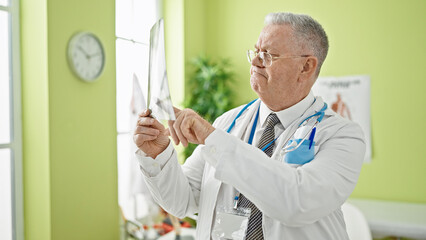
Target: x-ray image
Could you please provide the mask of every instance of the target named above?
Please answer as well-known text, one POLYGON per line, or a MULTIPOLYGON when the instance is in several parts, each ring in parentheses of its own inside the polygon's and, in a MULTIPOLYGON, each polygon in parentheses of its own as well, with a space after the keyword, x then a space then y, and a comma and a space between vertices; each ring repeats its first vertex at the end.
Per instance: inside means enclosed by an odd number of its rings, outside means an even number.
POLYGON ((146 100, 146 98, 145 98, 141 87, 140 86, 138 78, 136 74, 134 72, 133 77, 133 87, 132 91, 131 108, 132 114, 136 114, 139 113, 144 110, 147 109, 146 100))
POLYGON ((164 32, 164 20, 160 19, 151 29, 150 34, 150 41, 149 64, 148 87, 147 107, 151 110, 154 117, 160 120, 176 120, 169 90, 166 66, 164 32))

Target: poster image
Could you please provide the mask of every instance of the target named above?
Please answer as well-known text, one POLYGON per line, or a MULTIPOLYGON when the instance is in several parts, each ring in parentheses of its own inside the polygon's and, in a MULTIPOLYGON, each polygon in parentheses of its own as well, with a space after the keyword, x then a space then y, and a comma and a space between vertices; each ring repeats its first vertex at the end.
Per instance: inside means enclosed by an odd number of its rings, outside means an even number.
POLYGON ((370 76, 344 76, 342 77, 319 77, 313 87, 313 92, 315 96, 321 96, 331 109, 343 117, 355 122, 359 124, 364 132, 366 144, 366 153, 364 162, 370 162, 372 154, 371 151, 371 137, 370 114, 370 76))

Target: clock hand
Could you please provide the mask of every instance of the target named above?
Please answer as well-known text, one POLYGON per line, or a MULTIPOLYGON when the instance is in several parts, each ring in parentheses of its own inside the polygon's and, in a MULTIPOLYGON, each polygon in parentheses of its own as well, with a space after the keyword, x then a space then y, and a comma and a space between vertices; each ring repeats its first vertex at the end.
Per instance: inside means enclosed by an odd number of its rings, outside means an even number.
POLYGON ((99 52, 89 55, 89 59, 90 58, 100 55, 100 53, 99 52))
POLYGON ((90 55, 86 53, 86 51, 82 48, 80 47, 82 46, 78 46, 78 49, 85 55, 87 59, 90 59, 90 55))

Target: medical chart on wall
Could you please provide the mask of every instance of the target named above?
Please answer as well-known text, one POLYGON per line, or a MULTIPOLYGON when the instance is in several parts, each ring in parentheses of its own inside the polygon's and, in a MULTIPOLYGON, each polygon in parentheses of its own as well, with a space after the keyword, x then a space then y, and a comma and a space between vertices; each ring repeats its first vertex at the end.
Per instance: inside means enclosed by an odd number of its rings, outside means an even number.
POLYGON ((371 162, 371 137, 370 114, 370 76, 344 76, 342 77, 319 77, 313 87, 313 92, 315 96, 321 96, 331 109, 343 117, 351 120, 359 124, 364 132, 366 143, 366 152, 364 162, 371 162))

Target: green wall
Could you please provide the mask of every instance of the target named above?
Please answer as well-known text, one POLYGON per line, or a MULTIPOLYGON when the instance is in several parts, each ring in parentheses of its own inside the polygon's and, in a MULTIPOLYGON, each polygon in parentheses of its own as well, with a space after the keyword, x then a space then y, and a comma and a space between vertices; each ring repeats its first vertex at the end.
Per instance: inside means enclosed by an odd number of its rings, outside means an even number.
MULTIPOLYGON (((256 97, 249 86, 249 64, 246 59, 245 53, 247 49, 252 49, 263 26, 264 15, 271 12, 286 11, 309 14, 322 24, 329 36, 330 50, 322 71, 321 76, 334 76, 366 74, 371 76, 371 113, 373 158, 371 163, 364 165, 358 184, 352 196, 366 198, 426 203, 426 154, 422 148, 426 132, 424 103, 426 103, 426 96, 423 92, 426 87, 426 74, 423 59, 426 49, 426 21, 424 15, 426 11, 426 2, 422 0, 396 1, 379 0, 375 1, 301 0, 270 0, 266 1, 242 0, 207 0, 197 4, 192 4, 193 0, 187 0, 185 6, 185 47, 195 46, 198 51, 217 58, 226 57, 231 59, 235 70, 237 82, 235 86, 237 103, 242 104, 256 97)), ((185 61, 187 62, 198 53, 185 49, 185 61)))
MULTIPOLYGON (((115 38, 114 34, 115 0, 68 1, 54 0, 21 0, 21 40, 24 165, 24 191, 25 239, 118 239, 118 222, 115 103, 115 38), (107 59, 104 72, 97 82, 89 84, 80 81, 71 73, 66 60, 66 49, 69 38, 78 31, 93 31, 104 43, 107 59)), ((284 11, 307 13, 320 21, 328 33, 330 41, 330 51, 322 72, 323 76, 366 74, 371 76, 371 94, 373 158, 371 164, 365 164, 353 197, 358 197, 426 203, 426 173, 426 156, 421 150, 426 126, 422 123, 426 113, 423 109, 426 98, 422 91, 426 86, 422 57, 426 51, 426 22, 424 18, 426 2, 421 0, 399 1, 357 1, 273 0, 269 1, 237 0, 164 0, 164 13, 166 24, 166 40, 168 73, 174 101, 178 106, 183 99, 185 90, 184 79, 192 72, 188 62, 200 53, 217 58, 227 57, 231 59, 236 75, 237 102, 242 104, 256 97, 249 87, 249 66, 244 51, 253 47, 262 28, 264 16, 269 12, 284 11)))
POLYGON ((168 77, 172 96, 173 104, 177 106, 181 106, 183 102, 185 94, 190 94, 185 86, 185 79, 189 77, 192 71, 190 62, 193 57, 206 53, 206 42, 207 30, 205 29, 206 21, 205 15, 206 13, 206 5, 205 1, 195 0, 163 0, 163 9, 165 24, 165 39, 168 77))
POLYGON ((49 114, 48 103, 49 99, 48 92, 47 27, 47 5, 46 0, 23 0, 21 3, 21 67, 22 71, 21 78, 22 85, 23 141, 24 214, 25 239, 41 239, 50 240, 51 222, 50 196, 49 141, 49 114))
POLYGON ((166 60, 168 79, 173 103, 178 107, 183 102, 184 96, 185 63, 184 58, 185 45, 184 40, 184 11, 183 0, 163 0, 163 12, 165 24, 165 36, 166 60))
POLYGON ((117 194, 115 89, 115 0, 72 1, 52 0, 21 0, 21 44, 23 105, 24 189, 25 236, 26 240, 39 239, 80 239, 118 239, 119 216, 117 194), (103 73, 98 81, 90 84, 81 81, 75 77, 68 66, 66 55, 67 45, 71 36, 80 31, 90 31, 96 34, 103 42, 106 54, 106 65, 103 73))

